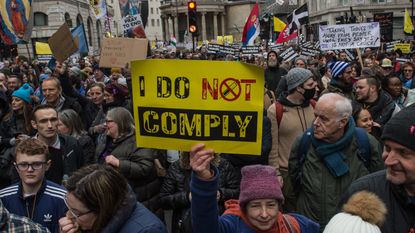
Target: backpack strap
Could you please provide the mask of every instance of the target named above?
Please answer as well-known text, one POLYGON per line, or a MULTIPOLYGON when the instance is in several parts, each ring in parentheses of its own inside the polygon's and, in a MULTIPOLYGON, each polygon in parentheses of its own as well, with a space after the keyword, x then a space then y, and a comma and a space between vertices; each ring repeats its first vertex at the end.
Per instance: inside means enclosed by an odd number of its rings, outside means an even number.
POLYGON ((283 115, 283 105, 277 100, 275 101, 276 117, 278 125, 278 129, 279 128, 283 115))
MULTIPOLYGON (((279 128, 281 122, 284 111, 283 106, 278 100, 275 101, 276 117, 278 125, 279 128)), ((313 108, 314 110, 316 103, 317 102, 313 99, 311 99, 309 103, 310 103, 310 104, 313 108)))
POLYGON ((310 145, 311 143, 311 137, 312 135, 311 128, 308 128, 303 134, 300 140, 299 145, 297 151, 297 156, 298 164, 300 168, 300 170, 295 179, 295 181, 297 184, 301 184, 302 180, 302 167, 305 161, 306 156, 310 145))
POLYGON ((364 129, 356 127, 355 129, 356 143, 357 141, 358 151, 358 156, 363 162, 366 168, 369 169, 370 165, 371 155, 371 148, 369 140, 369 137, 364 129))
MULTIPOLYGON (((371 153, 371 149, 369 139, 369 137, 364 129, 356 127, 355 130, 356 140, 358 148, 358 152, 357 154, 359 158, 363 163, 366 168, 369 169, 370 165, 371 153)), ((295 179, 296 184, 300 185, 302 181, 302 169, 311 141, 311 127, 305 131, 300 140, 297 152, 297 158, 300 170, 295 179)))
POLYGON ((274 103, 275 101, 274 94, 269 90, 267 88, 265 93, 270 99, 271 103, 274 103))
POLYGON ((288 214, 283 214, 283 220, 284 224, 290 233, 300 233, 301 231, 300 226, 296 218, 288 214))

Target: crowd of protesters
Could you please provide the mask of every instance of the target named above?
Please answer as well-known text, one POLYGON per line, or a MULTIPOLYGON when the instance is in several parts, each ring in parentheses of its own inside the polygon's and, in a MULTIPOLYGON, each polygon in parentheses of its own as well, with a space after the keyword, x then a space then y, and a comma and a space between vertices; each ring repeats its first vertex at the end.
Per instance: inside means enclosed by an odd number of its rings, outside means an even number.
POLYGON ((206 148, 201 143, 186 151, 137 148, 132 110, 131 75, 128 69, 99 67, 99 56, 89 56, 60 63, 45 64, 20 57, 0 62, 0 230, 10 232, 166 232, 170 228, 172 233, 263 232, 342 232, 350 226, 357 230, 353 232, 399 232, 415 232, 415 107, 415 62, 410 55, 404 55, 400 50, 388 52, 367 48, 359 59, 348 62, 346 52, 327 51, 313 57, 298 56, 290 62, 282 60, 277 51, 263 49, 260 55, 244 57, 222 54, 209 54, 205 46, 194 52, 184 50, 175 52, 153 51, 151 59, 179 59, 240 61, 253 64, 264 69, 264 114, 262 151, 260 156, 235 154, 215 154, 213 148, 206 148), (165 212, 172 210, 172 219, 165 219, 165 212))

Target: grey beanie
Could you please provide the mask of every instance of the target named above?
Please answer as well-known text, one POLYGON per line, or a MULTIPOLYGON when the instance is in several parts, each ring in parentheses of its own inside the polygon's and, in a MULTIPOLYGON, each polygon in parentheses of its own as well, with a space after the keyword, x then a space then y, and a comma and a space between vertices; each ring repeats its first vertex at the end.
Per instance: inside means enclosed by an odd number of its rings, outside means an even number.
POLYGON ((72 75, 79 76, 80 74, 80 70, 81 72, 80 68, 76 67, 78 66, 74 66, 72 67, 68 70, 74 74, 72 75))
POLYGON ((292 68, 287 74, 285 78, 287 83, 288 91, 290 91, 300 85, 307 81, 309 79, 313 77, 313 75, 311 71, 307 69, 301 68, 292 68))
POLYGON ((302 60, 304 64, 307 65, 307 62, 305 58, 300 56, 301 57, 298 57, 295 59, 294 64, 298 61, 300 60, 301 62, 302 60))

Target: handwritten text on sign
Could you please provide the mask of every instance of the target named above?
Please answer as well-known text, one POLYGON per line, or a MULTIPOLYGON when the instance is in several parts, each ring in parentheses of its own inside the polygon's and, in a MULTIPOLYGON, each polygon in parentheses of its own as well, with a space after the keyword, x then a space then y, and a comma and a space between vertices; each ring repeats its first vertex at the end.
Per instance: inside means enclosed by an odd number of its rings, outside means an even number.
POLYGON ((353 24, 335 25, 320 25, 319 35, 319 39, 321 50, 327 50, 342 49, 353 48, 376 47, 380 47, 380 30, 378 21, 372 23, 353 24))
POLYGON ((137 141, 138 146, 165 149, 172 149, 187 151, 198 142, 204 142, 208 147, 213 148, 217 152, 223 152, 241 154, 260 154, 262 135, 263 91, 263 71, 256 67, 236 62, 190 61, 178 60, 144 60, 132 62, 132 69, 133 99, 137 141))

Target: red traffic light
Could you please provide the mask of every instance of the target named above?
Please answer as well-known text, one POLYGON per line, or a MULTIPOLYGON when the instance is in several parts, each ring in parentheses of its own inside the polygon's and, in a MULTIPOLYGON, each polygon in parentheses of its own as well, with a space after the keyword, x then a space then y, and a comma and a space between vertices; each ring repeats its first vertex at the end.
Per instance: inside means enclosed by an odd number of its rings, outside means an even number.
POLYGON ((188 4, 188 10, 196 10, 196 2, 192 1, 189 1, 188 4))
POLYGON ((193 33, 197 32, 197 28, 196 25, 191 25, 189 26, 189 30, 192 34, 193 33))

